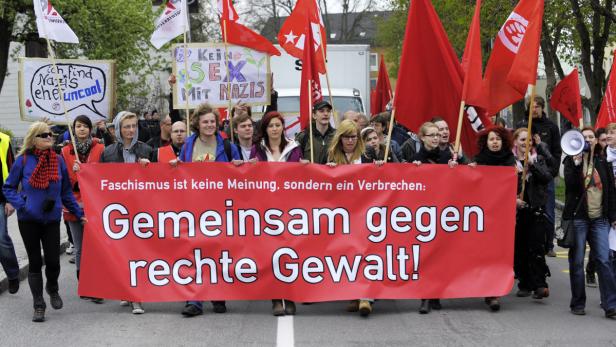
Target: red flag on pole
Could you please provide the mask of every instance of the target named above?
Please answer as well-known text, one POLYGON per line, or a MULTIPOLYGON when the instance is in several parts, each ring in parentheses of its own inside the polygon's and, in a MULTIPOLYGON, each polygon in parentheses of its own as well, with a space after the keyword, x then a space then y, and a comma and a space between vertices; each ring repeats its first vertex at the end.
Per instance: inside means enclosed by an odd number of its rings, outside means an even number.
POLYGON ((616 123, 616 73, 614 67, 614 63, 616 60, 616 50, 614 53, 614 61, 613 60, 610 76, 606 90, 599 113, 598 114, 597 121, 595 127, 598 128, 607 126, 610 123, 616 123))
POLYGON ((494 114, 521 99, 525 96, 529 84, 535 85, 544 6, 544 0, 521 0, 500 30, 495 40, 494 47, 487 66, 484 81, 485 102, 484 106, 490 114, 494 114))
MULTIPOLYGON (((412 0, 409 11, 394 101, 394 107, 396 111, 396 119, 402 124, 413 131, 417 131, 421 124, 436 116, 442 117, 451 126, 457 125, 461 98, 464 73, 437 14, 429 0, 412 0)), ((462 130, 461 141, 464 152, 472 156, 476 151, 476 138, 477 134, 473 128, 469 119, 465 117, 462 130)), ((480 116, 485 125, 490 123, 485 117, 480 116)))
POLYGON ((326 70, 326 65, 323 56, 326 56, 326 32, 320 9, 317 1, 313 0, 298 0, 291 14, 283 24, 278 35, 278 41, 282 48, 292 56, 299 59, 303 59, 303 50, 305 46, 306 36, 309 32, 312 32, 312 39, 316 46, 316 53, 314 57, 319 73, 324 74, 326 70), (308 23, 305 19, 308 18, 308 23))
POLYGON ((279 56, 281 53, 273 44, 264 37, 236 21, 240 18, 235 10, 231 0, 218 0, 218 14, 220 19, 221 31, 224 41, 228 43, 253 49, 254 50, 267 53, 271 55, 275 55, 279 56))
POLYGON ((392 91, 390 82, 384 58, 384 57, 381 53, 380 58, 380 62, 377 82, 376 87, 374 91, 374 100, 371 100, 371 114, 373 115, 377 114, 386 110, 386 107, 392 97, 392 91))
POLYGON ((579 124, 583 116, 580 92, 580 88, 578 72, 577 68, 557 84, 552 93, 550 101, 550 106, 559 112, 573 124, 575 125, 579 124))
POLYGON ((312 39, 312 32, 310 27, 308 27, 308 31, 304 42, 302 62, 301 87, 300 90, 300 128, 305 129, 310 123, 312 110, 310 108, 310 104, 314 105, 316 103, 322 101, 322 95, 319 75, 316 64, 316 46, 312 39), (310 103, 310 99, 312 99, 312 103, 310 103))
POLYGON ((461 64, 465 74, 462 97, 466 104, 479 106, 485 103, 482 99, 483 95, 482 84, 482 60, 480 24, 480 20, 481 0, 477 0, 473 19, 471 23, 461 64))

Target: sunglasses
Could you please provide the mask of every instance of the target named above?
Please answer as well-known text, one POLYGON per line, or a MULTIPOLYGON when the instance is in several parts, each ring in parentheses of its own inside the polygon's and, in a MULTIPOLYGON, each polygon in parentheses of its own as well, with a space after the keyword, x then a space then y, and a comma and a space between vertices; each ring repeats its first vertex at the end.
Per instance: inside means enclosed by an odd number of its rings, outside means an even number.
POLYGON ((50 132, 46 132, 44 133, 43 133, 36 135, 36 137, 45 139, 49 137, 52 137, 53 134, 50 132))

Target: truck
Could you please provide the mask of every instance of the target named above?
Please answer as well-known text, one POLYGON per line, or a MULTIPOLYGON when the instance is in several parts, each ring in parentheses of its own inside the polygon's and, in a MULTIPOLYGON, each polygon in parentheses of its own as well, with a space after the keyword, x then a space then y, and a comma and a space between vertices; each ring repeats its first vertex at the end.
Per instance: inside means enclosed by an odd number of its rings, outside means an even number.
MULTIPOLYGON (((332 119, 332 124, 336 124, 345 112, 351 110, 366 114, 370 109, 370 45, 327 45, 327 66, 334 107, 336 113, 332 119)), ((274 88, 278 93, 278 110, 285 118, 287 136, 292 137, 299 129, 299 103, 302 61, 290 55, 279 46, 276 47, 282 52, 281 56, 272 56, 270 62, 274 88)), ((330 101, 326 76, 322 74, 320 81, 324 100, 330 101)), ((253 114, 263 110, 254 110, 253 114)))

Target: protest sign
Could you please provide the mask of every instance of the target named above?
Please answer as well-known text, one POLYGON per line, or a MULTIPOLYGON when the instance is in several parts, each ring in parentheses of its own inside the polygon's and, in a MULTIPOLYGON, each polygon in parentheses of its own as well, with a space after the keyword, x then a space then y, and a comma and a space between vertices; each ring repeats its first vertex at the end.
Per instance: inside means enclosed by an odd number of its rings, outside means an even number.
MULTIPOLYGON (((187 50, 188 81, 185 67, 184 45, 176 45, 172 46, 173 58, 173 71, 177 79, 173 94, 173 107, 177 109, 183 109, 187 106, 185 96, 188 89, 188 106, 192 109, 205 102, 216 108, 225 108, 229 106, 229 98, 227 78, 227 69, 225 65, 225 48, 223 43, 193 43, 188 45, 187 50)), ((230 94, 232 103, 243 102, 251 106, 270 104, 270 62, 268 54, 256 51, 241 46, 228 45, 228 67, 230 78, 230 94)))
POLYGON ((78 295, 135 301, 242 300, 282 298, 309 302, 364 298, 386 298, 393 299, 485 297, 506 295, 513 286, 513 254, 515 215, 516 173, 512 167, 459 167, 451 169, 443 165, 346 165, 335 168, 295 163, 258 163, 237 167, 227 163, 183 163, 176 169, 161 163, 143 167, 136 164, 84 164, 80 173, 80 184, 87 219, 78 295))
MULTIPOLYGON (((115 61, 83 60, 56 60, 64 101, 70 119, 72 120, 79 115, 87 115, 93 122, 110 119, 115 103, 115 61)), ((31 121, 47 118, 54 123, 66 123, 65 115, 55 77, 54 67, 49 59, 33 58, 20 58, 19 85, 19 98, 21 119, 31 121)))

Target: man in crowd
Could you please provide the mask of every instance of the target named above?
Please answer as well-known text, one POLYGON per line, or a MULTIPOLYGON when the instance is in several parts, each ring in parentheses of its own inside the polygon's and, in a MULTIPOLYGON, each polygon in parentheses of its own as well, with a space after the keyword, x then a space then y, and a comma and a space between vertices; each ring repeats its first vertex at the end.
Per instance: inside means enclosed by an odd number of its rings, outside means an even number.
POLYGON ((253 122, 248 113, 238 113, 233 119, 233 132, 236 137, 238 144, 240 148, 240 152, 242 160, 246 161, 250 159, 250 154, 252 149, 253 141, 254 127, 253 122))
POLYGON ((347 110, 343 115, 343 119, 341 120, 347 120, 347 119, 352 121, 356 124, 359 125, 359 113, 355 111, 351 110, 347 110))
POLYGON ((177 159, 181 150, 181 149, 185 142, 187 130, 186 125, 183 121, 176 121, 171 127, 171 131, 170 135, 171 139, 171 144, 157 148, 157 162, 168 162, 177 159))
POLYGON ((159 120, 160 135, 152 137, 145 143, 154 149, 161 147, 167 146, 167 145, 171 144, 171 134, 172 120, 170 115, 166 115, 166 116, 159 120))
MULTIPOLYGON (((542 142, 546 143, 553 157, 558 159, 560 165, 562 153, 560 142, 560 132, 558 126, 548 118, 545 112, 545 100, 539 96, 535 96, 533 109, 530 111, 533 118, 532 128, 531 130, 533 135, 538 134, 542 142)), ((554 247, 555 209, 555 188, 554 179, 548 186, 548 200, 546 206, 546 216, 549 222, 546 240, 546 254, 550 257, 555 257, 554 247)), ((554 166, 552 173, 555 178, 559 172, 559 165, 554 166)), ((527 120, 523 120, 517 127, 528 127, 527 120)))
MULTIPOLYGON (((313 128, 312 133, 314 153, 314 163, 327 164, 328 148, 335 133, 335 129, 330 124, 330 120, 332 108, 331 104, 325 100, 317 103, 313 106, 312 119, 310 126, 313 128)), ((296 140, 302 149, 304 160, 311 160, 310 135, 310 129, 305 129, 296 135, 296 140)))

